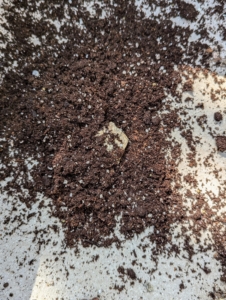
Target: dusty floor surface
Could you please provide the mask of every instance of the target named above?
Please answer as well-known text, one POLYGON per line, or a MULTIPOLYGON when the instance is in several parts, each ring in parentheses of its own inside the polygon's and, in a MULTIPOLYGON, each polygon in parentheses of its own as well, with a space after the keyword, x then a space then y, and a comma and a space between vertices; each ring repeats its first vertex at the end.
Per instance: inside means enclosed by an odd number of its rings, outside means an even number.
POLYGON ((223 1, 119 1, 73 1, 31 2, 17 0, 1 3, 0 10, 0 68, 1 76, 0 99, 0 151, 1 223, 0 244, 1 250, 0 299, 79 299, 224 299, 226 295, 226 238, 225 231, 226 217, 225 200, 226 142, 225 124, 226 112, 225 104, 226 90, 225 68, 226 64, 226 31, 225 27, 226 9, 223 1))

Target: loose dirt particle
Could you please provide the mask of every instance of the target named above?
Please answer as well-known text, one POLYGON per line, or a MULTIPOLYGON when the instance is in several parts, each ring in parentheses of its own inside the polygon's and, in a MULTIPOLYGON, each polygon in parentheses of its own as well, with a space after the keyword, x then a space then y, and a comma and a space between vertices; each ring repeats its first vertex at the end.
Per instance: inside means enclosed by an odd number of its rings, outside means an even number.
POLYGON ((133 280, 135 280, 137 278, 136 275, 136 274, 133 269, 129 268, 127 270, 127 275, 133 280))
POLYGON ((217 150, 221 152, 222 152, 226 151, 226 137, 224 136, 218 136, 216 139, 217 150))
POLYGON ((218 121, 222 121, 223 117, 221 113, 220 112, 216 112, 215 111, 214 116, 215 121, 220 122, 218 121))

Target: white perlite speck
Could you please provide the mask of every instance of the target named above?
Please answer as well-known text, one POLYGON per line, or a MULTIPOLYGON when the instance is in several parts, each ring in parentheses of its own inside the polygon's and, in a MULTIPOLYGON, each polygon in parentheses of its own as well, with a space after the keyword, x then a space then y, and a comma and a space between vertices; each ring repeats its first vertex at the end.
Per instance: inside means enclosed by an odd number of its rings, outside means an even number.
POLYGON ((32 73, 33 76, 38 77, 40 76, 40 74, 37 70, 33 70, 32 73))

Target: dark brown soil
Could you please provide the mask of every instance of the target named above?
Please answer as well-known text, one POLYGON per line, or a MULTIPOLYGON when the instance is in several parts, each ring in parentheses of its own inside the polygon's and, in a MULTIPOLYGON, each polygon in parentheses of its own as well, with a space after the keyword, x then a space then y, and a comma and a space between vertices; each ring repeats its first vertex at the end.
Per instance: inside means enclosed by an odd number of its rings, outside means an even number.
MULTIPOLYGON (((174 70, 174 65, 180 62, 182 56, 180 48, 171 33, 183 35, 179 28, 171 29, 171 23, 167 21, 160 26, 156 20, 148 20, 139 15, 132 5, 115 7, 111 19, 96 20, 84 15, 83 21, 89 32, 82 31, 75 27, 72 34, 71 28, 66 27, 64 31, 70 40, 67 45, 58 49, 57 58, 51 50, 42 51, 41 56, 21 69, 21 73, 9 72, 6 76, 1 92, 2 120, 4 126, 9 126, 9 113, 15 122, 10 123, 10 130, 6 133, 21 152, 33 154, 40 163, 34 172, 35 184, 27 185, 31 192, 44 192, 54 200, 53 214, 59 218, 66 230, 67 244, 73 246, 80 240, 84 246, 94 245, 99 246, 107 246, 119 240, 114 233, 115 223, 120 222, 120 232, 128 238, 143 231, 146 227, 154 226, 158 243, 164 243, 168 241, 167 233, 172 223, 183 218, 183 210, 179 216, 174 214, 174 202, 179 210, 181 201, 171 189, 171 184, 174 174, 174 162, 166 161, 165 154, 170 145, 166 140, 159 113, 167 89, 172 95, 176 95, 176 88, 181 78, 174 70), (129 144, 119 164, 104 146, 104 137, 96 137, 98 131, 107 126, 109 122, 113 122, 124 131, 129 140, 129 144), (152 41, 162 36, 162 43, 158 45, 152 41), (122 24, 117 21, 121 18, 122 11, 126 18, 122 24), (82 39, 85 43, 74 46, 74 42, 82 39), (163 64, 167 77, 159 69, 163 64), (33 70, 37 70, 41 76, 33 76, 33 70), (161 54, 161 63, 156 57, 156 52, 161 54), (164 47, 172 43, 170 52, 164 47), (37 153, 42 153, 41 157, 37 158, 37 153), (150 62, 154 63, 150 69, 150 62)), ((17 47, 24 47, 21 42, 26 38, 27 30, 21 31, 14 24, 14 19, 8 18, 9 24, 18 38, 17 47)), ((32 26, 28 17, 24 24, 28 31, 32 26)), ((177 121, 172 121, 168 129, 177 126, 177 121)), ((29 53, 22 59, 30 61, 29 53)), ((29 205, 32 198, 23 200, 29 205)), ((17 15, 17 25, 21 21, 17 15)), ((35 29, 35 34, 39 37, 39 32, 35 29)), ((169 121, 163 119, 162 124, 169 121)), ((47 26, 42 24, 43 30, 47 26)))
POLYGON ((216 140, 217 150, 221 152, 222 152, 226 151, 226 137, 224 136, 218 136, 217 138, 216 136, 216 140))
POLYGON ((223 117, 221 113, 220 112, 216 112, 215 111, 214 116, 215 121, 219 122, 222 121, 223 117))
POLYGON ((178 0, 176 2, 178 6, 180 14, 181 17, 186 19, 190 21, 194 21, 198 15, 198 13, 193 5, 184 1, 178 0))
POLYGON ((4 283, 3 286, 5 288, 7 288, 9 285, 9 283, 4 283))
POLYGON ((133 280, 135 280, 137 278, 135 273, 133 269, 129 268, 127 270, 127 275, 133 280))

